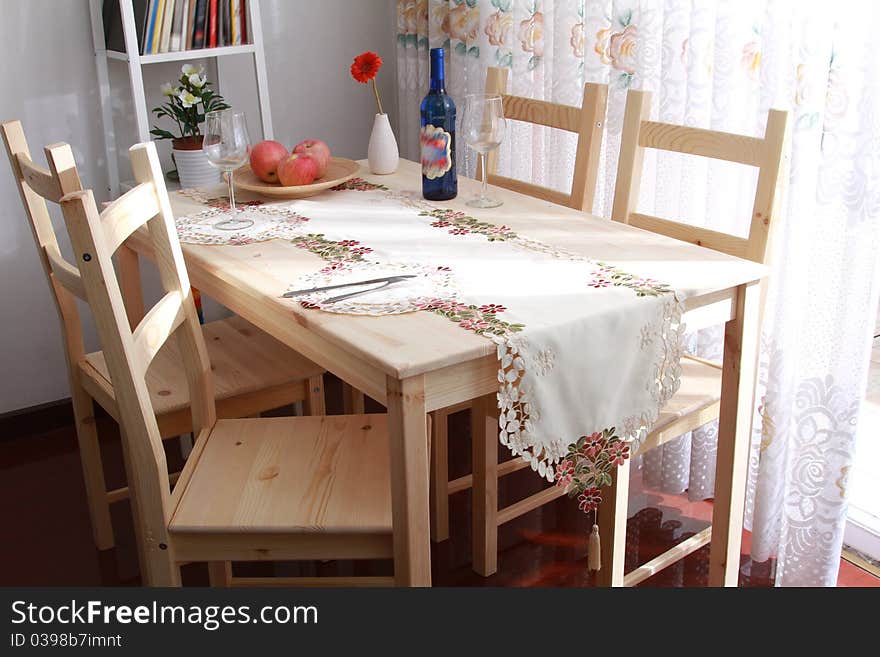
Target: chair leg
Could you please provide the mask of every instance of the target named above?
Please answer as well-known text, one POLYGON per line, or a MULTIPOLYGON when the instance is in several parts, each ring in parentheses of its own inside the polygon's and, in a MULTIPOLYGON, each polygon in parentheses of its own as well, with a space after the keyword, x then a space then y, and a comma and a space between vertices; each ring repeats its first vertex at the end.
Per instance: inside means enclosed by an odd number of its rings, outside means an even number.
POLYGON ((169 536, 167 521, 163 509, 147 500, 142 499, 137 486, 137 475, 134 470, 129 452, 129 443, 124 426, 120 425, 123 458, 125 466, 126 477, 129 484, 128 491, 138 553, 142 585, 154 587, 181 587, 180 566, 175 557, 174 546, 169 536))
POLYGON ((304 411, 305 415, 315 416, 326 415, 324 388, 323 379, 322 375, 316 375, 309 378, 307 394, 304 403, 304 411))
POLYGON ((431 509, 431 530, 432 540, 436 543, 449 539, 448 462, 448 414, 441 409, 430 414, 432 420, 430 497, 431 509))
POLYGON ((222 587, 227 588, 231 586, 232 582, 232 573, 231 562, 227 561, 221 561, 217 562, 209 562, 208 565, 210 586, 215 587, 222 587))
POLYGON ((192 433, 186 433, 188 434, 183 434, 178 437, 181 456, 184 460, 188 459, 193 447, 193 437, 192 433))
POLYGON ((147 557, 149 561, 142 575, 143 585, 153 587, 181 587, 181 583, 180 566, 174 560, 172 555, 165 554, 149 553, 147 557))
POLYGON ((76 426, 77 438, 94 541, 98 550, 105 550, 114 547, 114 537, 99 442, 95 422, 93 400, 77 382, 71 383, 72 403, 76 426))
POLYGON ((345 414, 352 414, 356 415, 364 413, 364 394, 349 384, 343 381, 343 408, 345 414))
POLYGON ((498 455, 496 423, 489 416, 489 397, 483 397, 474 401, 471 412, 473 468, 472 507, 473 544, 473 570, 484 576, 489 576, 497 572, 498 522, 498 455))
POLYGON ((598 511, 598 523, 600 531, 601 567, 597 574, 597 583, 601 586, 622 587, 624 582, 624 568, 630 470, 630 461, 628 460, 612 473, 612 485, 603 491, 603 499, 598 511))

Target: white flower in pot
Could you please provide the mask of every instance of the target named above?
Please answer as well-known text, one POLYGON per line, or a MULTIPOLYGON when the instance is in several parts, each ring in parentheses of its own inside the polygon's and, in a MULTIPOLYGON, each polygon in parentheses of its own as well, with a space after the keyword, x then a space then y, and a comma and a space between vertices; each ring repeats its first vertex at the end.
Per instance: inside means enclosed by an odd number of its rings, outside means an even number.
POLYGON ((220 182, 220 172, 209 163, 202 150, 202 136, 200 129, 207 112, 226 109, 230 107, 221 96, 210 89, 212 85, 205 76, 204 70, 200 70, 188 63, 181 67, 181 74, 176 84, 168 82, 161 85, 161 91, 166 100, 162 106, 152 109, 157 118, 171 119, 178 129, 174 132, 155 126, 151 133, 157 140, 170 139, 172 143, 172 154, 177 170, 179 180, 183 188, 211 186, 220 182))

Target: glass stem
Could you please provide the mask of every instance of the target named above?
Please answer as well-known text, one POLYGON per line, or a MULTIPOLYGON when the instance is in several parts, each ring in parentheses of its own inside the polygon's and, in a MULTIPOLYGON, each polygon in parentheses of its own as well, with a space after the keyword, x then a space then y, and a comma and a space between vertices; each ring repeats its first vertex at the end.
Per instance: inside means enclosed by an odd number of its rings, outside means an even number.
POLYGON ((233 215, 236 211, 235 203, 234 194, 233 175, 231 170, 224 172, 226 179, 228 187, 228 192, 230 211, 233 215))
POLYGON ((481 198, 484 200, 488 198, 487 189, 488 184, 487 155, 486 151, 480 153, 482 168, 483 175, 482 179, 481 198))

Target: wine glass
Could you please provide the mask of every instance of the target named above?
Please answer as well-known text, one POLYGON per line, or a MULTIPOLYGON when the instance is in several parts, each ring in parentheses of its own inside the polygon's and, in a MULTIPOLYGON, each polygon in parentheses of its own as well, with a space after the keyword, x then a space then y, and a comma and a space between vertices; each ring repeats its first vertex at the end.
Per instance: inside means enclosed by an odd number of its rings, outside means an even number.
POLYGON ((466 203, 470 206, 481 208, 490 208, 499 206, 504 202, 499 199, 490 198, 487 193, 487 156, 489 152, 497 148, 503 139, 506 127, 506 122, 504 117, 501 96, 496 94, 474 94, 465 96, 465 106, 462 125, 463 135, 466 143, 480 155, 483 175, 481 193, 466 203))
POLYGON ((214 228, 222 230, 242 230, 253 225, 255 221, 240 214, 244 211, 235 207, 233 177, 232 172, 246 163, 249 157, 250 145, 244 113, 227 109, 209 112, 205 116, 206 126, 203 141, 203 150, 210 164, 224 172, 228 187, 229 205, 229 217, 213 224, 214 228))

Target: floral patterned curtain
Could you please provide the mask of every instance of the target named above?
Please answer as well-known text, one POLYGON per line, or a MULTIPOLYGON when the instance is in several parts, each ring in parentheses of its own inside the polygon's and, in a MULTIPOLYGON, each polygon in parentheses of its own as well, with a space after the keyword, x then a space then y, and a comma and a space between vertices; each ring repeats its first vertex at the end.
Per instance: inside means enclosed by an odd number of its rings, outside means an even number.
MULTIPOLYGON (((870 340, 880 286, 880 86, 880 4, 867 0, 810 3, 780 0, 401 0, 397 1, 400 140, 404 156, 418 158, 418 105, 428 86, 427 52, 432 46, 447 48, 447 90, 458 102, 466 92, 482 91, 487 66, 509 67, 509 93, 578 106, 585 81, 609 84, 608 112, 594 213, 609 218, 627 89, 652 90, 652 119, 745 134, 762 135, 769 107, 790 110, 792 122, 788 188, 772 255, 773 273, 765 307, 746 524, 753 530, 752 558, 759 563, 777 557, 777 585, 835 585, 845 519, 847 478, 854 454, 855 433, 866 382, 870 340)), ((746 236, 757 176, 750 167, 648 151, 639 211, 746 236)), ((574 137, 545 128, 514 125, 499 152, 501 173, 563 190, 570 184, 574 160, 574 137)), ((646 482, 672 492, 687 491, 693 499, 713 496, 716 426, 710 425, 646 455, 641 464, 646 482)), ((690 349, 706 357, 720 358, 720 329, 690 336, 690 349)), ((460 166, 473 173, 473 154, 460 144, 460 166)))

